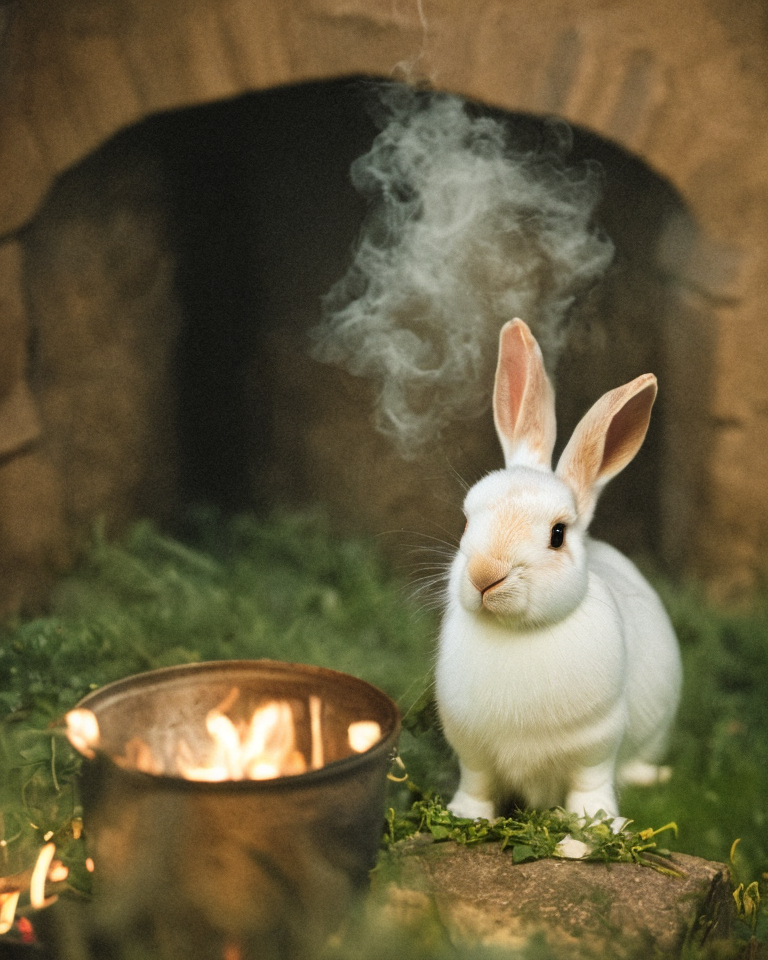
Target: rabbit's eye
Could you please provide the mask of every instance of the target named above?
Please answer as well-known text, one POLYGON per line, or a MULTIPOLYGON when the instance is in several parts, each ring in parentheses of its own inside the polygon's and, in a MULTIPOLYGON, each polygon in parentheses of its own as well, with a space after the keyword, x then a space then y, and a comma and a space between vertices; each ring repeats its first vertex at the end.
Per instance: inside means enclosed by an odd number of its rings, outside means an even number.
POLYGON ((557 523, 552 526, 551 533, 550 546, 555 549, 560 548, 564 542, 566 527, 564 523, 557 523))

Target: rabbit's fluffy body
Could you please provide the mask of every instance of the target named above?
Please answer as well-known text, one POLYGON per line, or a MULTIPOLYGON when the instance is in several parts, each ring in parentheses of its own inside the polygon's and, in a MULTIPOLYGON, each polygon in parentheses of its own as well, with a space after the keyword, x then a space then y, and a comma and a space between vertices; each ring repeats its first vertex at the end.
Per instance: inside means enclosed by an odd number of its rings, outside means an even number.
MULTIPOLYGON (((673 628, 655 591, 627 558, 605 543, 590 539, 586 531, 597 498, 593 482, 573 481, 581 466, 573 466, 574 456, 589 460, 577 442, 568 446, 555 473, 547 463, 554 440, 552 423, 530 439, 530 419, 516 438, 497 405, 508 402, 508 383, 499 388, 499 376, 521 375, 514 362, 497 375, 496 418, 508 466, 485 477, 469 491, 464 505, 468 523, 450 573, 436 669, 436 695, 444 733, 460 758, 461 780, 450 807, 459 816, 493 818, 504 799, 514 798, 539 809, 561 804, 575 813, 618 815, 615 784, 624 780, 653 779, 676 708, 681 678, 679 653, 673 628), (551 531, 560 524, 566 533, 558 547, 551 531)), ((540 385, 522 397, 522 406, 541 405, 545 418, 554 418, 554 403, 536 344, 526 326, 517 320, 502 333, 502 355, 527 351, 526 364, 535 366, 540 385)), ((654 402, 655 378, 638 378, 632 399, 652 387, 653 396, 633 405, 620 396, 634 421, 627 428, 638 448, 646 432, 633 408, 654 402)), ((635 454, 622 448, 622 438, 606 478, 610 479, 635 454)), ((605 445, 604 464, 613 453, 608 449, 621 429, 621 412, 605 445)), ((514 414, 518 427, 527 417, 514 414)))

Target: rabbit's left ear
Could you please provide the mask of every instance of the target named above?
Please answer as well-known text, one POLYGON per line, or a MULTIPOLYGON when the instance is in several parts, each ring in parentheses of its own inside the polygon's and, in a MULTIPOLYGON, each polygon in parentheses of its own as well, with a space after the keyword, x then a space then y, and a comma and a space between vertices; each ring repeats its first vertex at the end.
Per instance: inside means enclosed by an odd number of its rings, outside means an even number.
POLYGON ((571 486, 575 493, 580 520, 586 526, 590 520, 599 495, 605 485, 631 462, 644 441, 657 391, 657 380, 653 374, 645 374, 628 383, 605 394, 596 402, 578 424, 557 465, 556 474, 571 486))
POLYGON ((556 431, 554 392, 546 373, 540 348, 527 325, 520 318, 506 323, 500 332, 498 364, 495 381, 493 403, 495 426, 503 450, 506 468, 519 465, 550 469, 556 431))

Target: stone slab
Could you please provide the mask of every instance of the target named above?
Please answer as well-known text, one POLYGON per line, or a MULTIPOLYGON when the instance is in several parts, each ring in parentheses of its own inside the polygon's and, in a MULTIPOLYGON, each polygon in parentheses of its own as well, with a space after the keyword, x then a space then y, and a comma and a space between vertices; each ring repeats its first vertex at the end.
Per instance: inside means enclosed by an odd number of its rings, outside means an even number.
POLYGON ((407 842, 386 858, 374 881, 374 889, 383 897, 392 917, 412 924, 419 915, 438 917, 456 945, 482 944, 517 949, 535 936, 546 938, 564 958, 658 956, 680 956, 685 946, 727 937, 735 914, 727 866, 676 853, 669 863, 684 876, 674 877, 638 864, 606 864, 548 859, 518 865, 498 843, 467 847, 450 842, 436 843, 407 842))

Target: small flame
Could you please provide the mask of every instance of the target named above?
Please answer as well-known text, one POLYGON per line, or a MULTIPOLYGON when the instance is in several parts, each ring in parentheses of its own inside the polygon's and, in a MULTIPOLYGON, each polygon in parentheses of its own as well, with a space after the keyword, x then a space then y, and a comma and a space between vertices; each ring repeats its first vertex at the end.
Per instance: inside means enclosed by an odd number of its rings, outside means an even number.
POLYGON ((237 725, 217 707, 206 715, 206 727, 213 743, 211 756, 205 764, 193 764, 186 758, 188 748, 180 752, 178 759, 179 772, 188 779, 210 781, 253 779, 259 780, 306 772, 306 762, 302 754, 296 750, 293 714, 290 704, 284 701, 271 701, 255 710, 250 723, 237 725))
MULTIPOLYGON (((45 887, 47 880, 56 883, 64 882, 69 874, 69 868, 59 860, 52 860, 56 849, 54 843, 48 842, 40 850, 28 881, 30 905, 37 910, 46 907, 58 900, 57 896, 45 897, 45 887)), ((18 902, 21 894, 27 887, 26 872, 14 878, 5 878, 6 883, 15 879, 19 880, 17 889, 6 889, 0 893, 0 935, 7 933, 13 926, 18 902)), ((18 920, 19 928, 26 922, 23 917, 18 920)))
POLYGON ((48 874, 48 878, 51 882, 56 883, 62 882, 67 879, 69 872, 69 868, 59 860, 54 860, 51 865, 48 874))
POLYGON ((124 768, 137 770, 142 772, 159 775, 164 772, 163 765, 158 761, 149 745, 139 737, 132 737, 125 745, 123 755, 114 758, 116 764, 124 768))
POLYGON ((17 905, 21 892, 17 890, 0 894, 0 934, 5 934, 12 928, 14 920, 17 905))
POLYGON ((310 725, 311 729, 311 765, 312 769, 320 769, 324 764, 324 752, 322 734, 321 716, 322 712, 322 703, 320 698, 312 695, 309 699, 310 725))
POLYGON ((55 843, 48 842, 40 851, 31 876, 29 893, 31 905, 37 910, 53 903, 58 898, 54 897, 46 899, 45 892, 45 884, 55 851, 55 843))
POLYGON ((76 708, 66 713, 67 736, 70 742, 77 750, 90 759, 95 757, 94 748, 99 744, 100 734, 98 720, 93 712, 84 708, 76 708))
POLYGON ((381 728, 378 722, 374 721, 359 721, 351 723, 348 730, 348 738, 351 748, 358 753, 363 753, 375 744, 381 737, 381 728))

